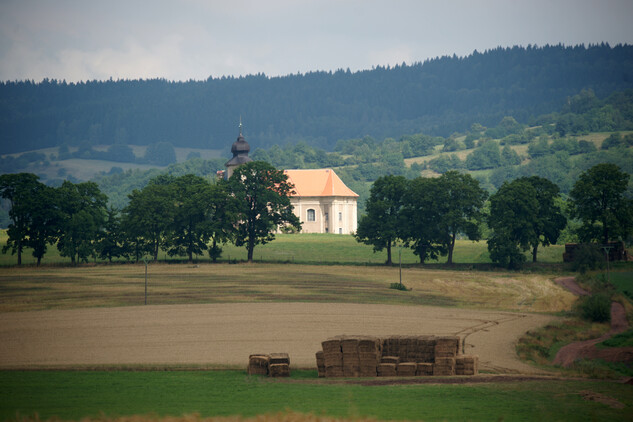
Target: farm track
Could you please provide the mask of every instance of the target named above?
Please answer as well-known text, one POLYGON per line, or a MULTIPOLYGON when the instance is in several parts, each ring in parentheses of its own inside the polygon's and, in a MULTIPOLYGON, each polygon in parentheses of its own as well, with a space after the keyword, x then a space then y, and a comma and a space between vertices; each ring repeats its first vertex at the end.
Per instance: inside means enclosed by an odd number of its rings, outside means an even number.
MULTIPOLYGON (((599 338, 568 344, 560 349, 554 359, 554 363, 566 367, 570 367, 575 361, 585 359, 601 359, 610 362, 633 362, 633 347, 598 349, 596 345, 610 338, 615 335, 626 331, 629 327, 629 323, 627 319, 625 310, 623 305, 617 302, 612 302, 610 311, 611 315, 611 328, 609 332, 599 338)), ((584 296, 589 294, 577 284, 574 277, 565 277, 554 280, 556 283, 568 289, 573 293, 579 296, 584 296)))
POLYGON ((0 313, 0 369, 72 368, 120 366, 185 366, 190 365, 244 367, 251 353, 288 352, 293 366, 310 368, 315 366, 315 353, 326 338, 341 334, 360 334, 380 336, 433 334, 438 335, 459 335, 464 339, 463 352, 480 356, 480 370, 504 374, 536 374, 544 372, 521 362, 516 356, 515 345, 519 337, 527 331, 550 323, 557 318, 547 315, 420 306, 314 303, 230 303, 224 304, 141 306, 0 313))

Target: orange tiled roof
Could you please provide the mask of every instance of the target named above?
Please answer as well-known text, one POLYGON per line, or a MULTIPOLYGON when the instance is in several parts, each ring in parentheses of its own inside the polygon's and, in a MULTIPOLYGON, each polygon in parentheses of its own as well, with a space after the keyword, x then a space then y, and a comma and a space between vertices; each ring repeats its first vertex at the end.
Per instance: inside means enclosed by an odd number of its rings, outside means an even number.
POLYGON ((332 169, 309 169, 305 170, 285 170, 284 173, 288 176, 288 180, 294 184, 296 194, 291 196, 309 197, 330 196, 357 197, 359 196, 346 186, 343 182, 332 169))

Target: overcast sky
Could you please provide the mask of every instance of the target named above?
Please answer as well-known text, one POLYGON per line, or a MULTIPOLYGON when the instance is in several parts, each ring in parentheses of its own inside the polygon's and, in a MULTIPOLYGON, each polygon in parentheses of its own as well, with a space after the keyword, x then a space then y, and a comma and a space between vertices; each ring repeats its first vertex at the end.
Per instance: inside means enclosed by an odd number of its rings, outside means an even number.
POLYGON ((627 0, 437 0, 429 1, 390 0, 386 1, 334 0, 207 0, 158 1, 144 0, 0 0, 0 81, 51 78, 70 81, 116 79, 161 78, 172 80, 203 80, 210 76, 243 75, 262 72, 270 76, 317 70, 350 69, 354 71, 381 65, 408 64, 439 56, 456 54, 462 56, 499 46, 559 44, 572 45, 604 42, 633 44, 633 0, 627 0))

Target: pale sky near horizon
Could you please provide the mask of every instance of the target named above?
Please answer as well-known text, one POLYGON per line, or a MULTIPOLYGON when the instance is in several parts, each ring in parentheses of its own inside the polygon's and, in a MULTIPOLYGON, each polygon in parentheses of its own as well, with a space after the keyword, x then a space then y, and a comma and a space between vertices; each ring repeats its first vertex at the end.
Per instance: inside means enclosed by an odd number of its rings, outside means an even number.
POLYGON ((229 1, 201 0, 110 0, 106 1, 76 0, 0 0, 0 81, 50 78, 72 82, 90 80, 164 78, 170 80, 203 80, 209 77, 263 73, 274 76, 321 70, 349 69, 353 71, 405 62, 409 64, 444 55, 466 56, 477 50, 481 52, 499 46, 559 44, 571 45, 607 42, 612 45, 620 43, 633 44, 633 0, 482 0, 478 1, 374 0, 233 0, 229 1))

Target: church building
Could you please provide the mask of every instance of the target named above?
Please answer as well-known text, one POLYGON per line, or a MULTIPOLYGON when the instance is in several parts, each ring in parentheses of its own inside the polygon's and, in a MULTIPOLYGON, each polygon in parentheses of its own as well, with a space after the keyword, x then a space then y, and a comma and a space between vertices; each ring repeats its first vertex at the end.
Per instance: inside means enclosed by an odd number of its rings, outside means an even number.
MULTIPOLYGON (((332 169, 307 169, 305 170, 284 170, 289 180, 295 187, 290 199, 295 215, 301 220, 303 233, 320 233, 353 234, 357 229, 357 194, 347 187, 332 169)), ((228 180, 237 167, 253 160, 248 155, 250 147, 242 135, 242 125, 240 121, 240 130, 237 141, 233 143, 231 150, 233 157, 225 164, 226 168, 224 175, 228 180)))
POLYGON ((295 192, 291 197, 291 203, 294 208, 294 212, 299 218, 302 224, 302 233, 322 233, 353 234, 357 229, 357 194, 347 187, 344 183, 332 169, 308 169, 306 170, 285 170, 284 173, 288 176, 288 180, 295 186, 295 192))

